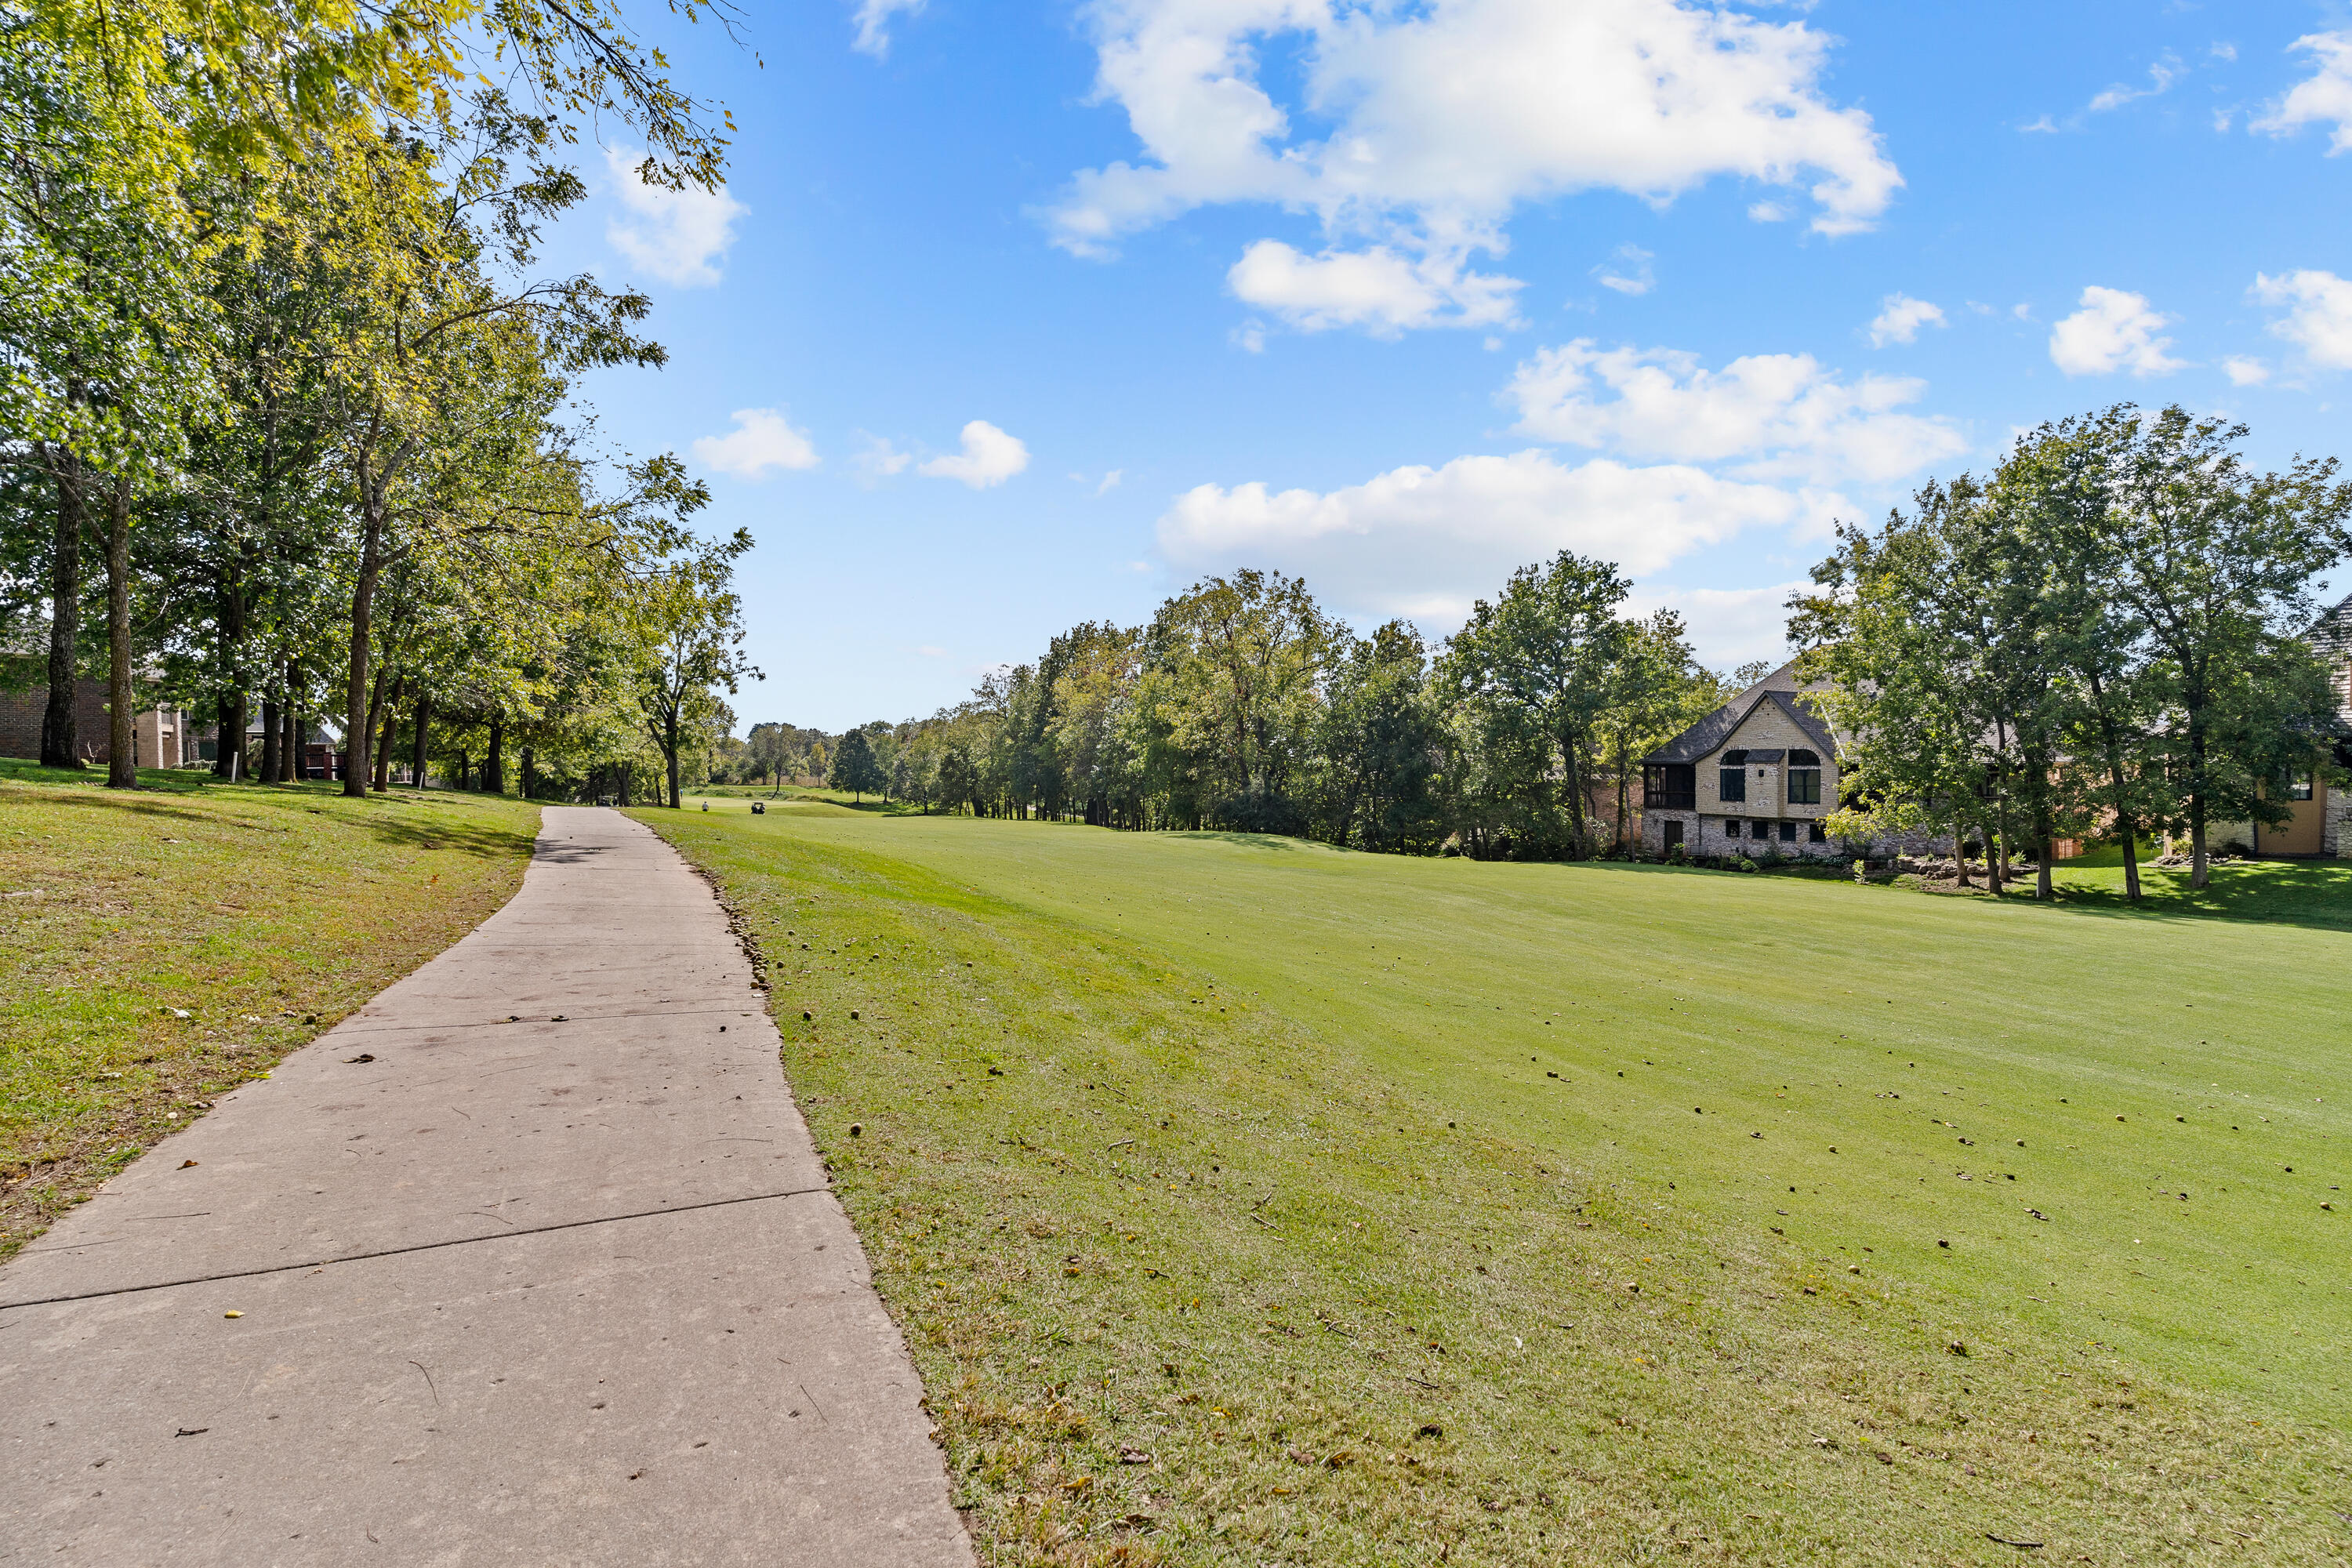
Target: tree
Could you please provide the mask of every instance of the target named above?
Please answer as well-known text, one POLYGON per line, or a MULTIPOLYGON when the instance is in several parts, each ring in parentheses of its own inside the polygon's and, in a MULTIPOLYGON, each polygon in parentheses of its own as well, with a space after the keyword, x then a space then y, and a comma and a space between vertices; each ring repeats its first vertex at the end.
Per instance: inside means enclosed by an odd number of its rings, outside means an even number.
POLYGON ((764 679, 740 654, 745 635, 731 576, 733 561, 751 547, 749 534, 740 531, 727 539, 699 542, 691 552, 664 563, 627 588, 628 612, 636 644, 632 683, 645 731, 663 760, 667 784, 667 806, 680 807, 680 753, 696 742, 716 716, 714 688, 734 694, 741 680, 764 679))
POLYGON ((1641 757, 1670 739, 1725 700, 1718 682, 1696 662, 1678 612, 1663 609, 1633 627, 1608 672, 1605 705, 1599 718, 1601 739, 1616 787, 1614 841, 1621 847, 1627 842, 1631 786, 1641 757))
POLYGON ((1845 740, 1840 806, 1826 818, 1830 832, 1858 843, 1914 829, 1950 832, 1957 847, 1973 823, 1995 861, 1994 764, 1986 749, 1993 722, 1974 669, 1975 648, 1937 600, 1940 593, 1965 602, 1971 596, 1965 585, 1951 586, 1951 515, 1977 506, 1979 487, 1964 476, 1949 484, 1930 483, 1916 494, 1914 513, 1892 512, 1881 532, 1841 524, 1834 553, 1811 570, 1818 592, 1792 596, 1790 640, 1806 650, 1797 662, 1800 678, 1827 688, 1808 697, 1845 740))
POLYGON ((1567 852, 1576 859, 1592 852, 1588 793, 1598 722, 1608 703, 1608 678, 1633 633, 1614 613, 1632 587, 1612 565, 1563 551, 1548 565, 1531 565, 1516 571, 1496 601, 1477 600, 1465 626, 1448 641, 1444 665, 1450 690, 1458 701, 1491 716, 1507 708, 1523 713, 1543 743, 1542 767, 1560 779, 1567 852))
POLYGON ((828 782, 835 789, 851 789, 855 799, 862 799, 862 794, 880 790, 886 781, 883 770, 875 754, 871 741, 864 730, 853 729, 843 735, 834 752, 828 782))
POLYGON ((1307 755, 1333 630, 1302 580, 1245 569, 1231 576, 1206 579, 1161 606, 1146 636, 1137 700, 1141 748, 1190 814, 1249 831, 1294 831, 1305 818, 1292 790, 1307 755))
POLYGON ((2283 821, 2285 776, 2336 725, 2323 671, 2298 636, 2314 616, 2309 582, 2345 555, 2352 485, 2335 482, 2336 460, 2300 459, 2285 473, 2253 474, 2232 449, 2246 430, 2171 407, 2149 418, 2118 417, 2109 426, 2114 503, 2106 516, 2117 560, 2115 589, 2146 626, 2164 705, 2172 716, 2165 736, 2168 772, 2186 805, 2195 888, 2210 883, 2208 828, 2215 820, 2283 821))
POLYGON ((1319 835, 1335 844, 1381 850, 1424 849, 1444 836, 1434 785, 1443 743, 1442 721, 1427 685, 1427 650, 1417 632, 1403 621, 1390 621, 1361 640, 1339 632, 1326 700, 1318 720, 1315 748, 1320 776, 1317 813, 1319 835))
POLYGON ((782 776, 787 755, 786 727, 777 723, 764 722, 753 725, 747 738, 748 755, 761 775, 773 781, 773 794, 780 795, 782 776))

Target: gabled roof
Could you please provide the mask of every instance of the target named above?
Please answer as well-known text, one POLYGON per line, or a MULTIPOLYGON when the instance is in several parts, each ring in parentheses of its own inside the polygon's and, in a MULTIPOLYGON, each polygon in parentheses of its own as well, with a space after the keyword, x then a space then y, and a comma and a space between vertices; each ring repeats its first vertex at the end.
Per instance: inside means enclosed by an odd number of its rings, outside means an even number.
POLYGON ((1773 689, 1749 692, 1719 708, 1642 760, 1645 764, 1696 763, 1721 748, 1759 709, 1767 704, 1777 704, 1825 757, 1834 757, 1840 751, 1831 731, 1819 717, 1797 701, 1797 693, 1773 689))
POLYGON ((2352 653, 2352 596, 2348 596, 2318 618, 2305 635, 2308 641, 2322 651, 2338 655, 2352 653))

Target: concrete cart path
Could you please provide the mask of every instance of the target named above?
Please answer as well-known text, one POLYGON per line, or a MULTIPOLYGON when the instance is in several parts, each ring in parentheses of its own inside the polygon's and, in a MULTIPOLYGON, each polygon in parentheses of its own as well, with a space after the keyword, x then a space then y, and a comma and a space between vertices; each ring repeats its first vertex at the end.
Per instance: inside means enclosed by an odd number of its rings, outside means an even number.
POLYGON ((781 1075, 780 1040, 713 893, 656 835, 613 811, 551 806, 522 890, 478 931, 142 1159, 0 1270, 0 1562, 95 1563, 612 1563, 971 1564, 918 1380, 781 1075))

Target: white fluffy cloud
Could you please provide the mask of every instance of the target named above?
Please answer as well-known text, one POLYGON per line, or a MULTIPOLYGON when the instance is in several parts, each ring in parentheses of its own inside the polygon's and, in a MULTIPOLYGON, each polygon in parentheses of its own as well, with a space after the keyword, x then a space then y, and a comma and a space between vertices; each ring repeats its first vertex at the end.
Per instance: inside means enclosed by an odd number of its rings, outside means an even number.
POLYGON ((999 485, 1025 469, 1031 458, 1024 443, 988 421, 976 419, 966 423, 961 433, 961 452, 939 457, 918 465, 917 471, 926 476, 953 479, 977 489, 999 485))
POLYGON ((1637 588, 1628 601, 1628 612, 1643 616, 1662 608, 1681 611, 1697 658, 1710 667, 1728 669, 1755 659, 1779 663, 1790 657, 1787 642, 1787 601, 1792 594, 1818 591, 1808 579, 1754 588, 1721 589, 1637 588))
POLYGON ((695 458, 707 468, 748 479, 761 479, 772 470, 808 469, 818 466, 821 460, 807 433, 790 425, 782 410, 761 408, 737 410, 730 416, 737 428, 725 436, 698 437, 690 447, 695 458))
POLYGON ((2271 374, 2270 367, 2261 359, 2249 356, 2228 356, 2221 361, 2221 367, 2231 383, 2237 386, 2259 385, 2267 382, 2271 374))
POLYGON ((1890 342, 1909 343, 1916 340, 1918 330, 1925 325, 1943 327, 1948 324, 1945 313, 1939 306, 1899 293, 1885 296, 1881 312, 1869 323, 1868 331, 1873 347, 1882 347, 1890 342))
POLYGON ((2352 152, 2352 30, 2311 34, 2297 39, 2291 48, 2311 55, 2317 65, 2313 76, 2295 85, 2275 106, 2250 122, 2250 129, 2283 135, 2314 123, 2332 123, 2329 154, 2352 152))
POLYGON ((2263 303, 2287 308, 2287 315, 2271 324, 2273 333, 2300 347, 2313 364, 2332 369, 2352 369, 2352 281, 2321 269, 2303 269, 2273 277, 2260 273, 2251 293, 2263 303))
POLYGON ((1902 182, 1865 113, 1832 105, 1819 90, 1829 39, 1798 21, 1775 21, 1669 0, 1433 0, 1413 7, 1345 4, 1342 0, 1108 0, 1092 10, 1098 55, 1097 98, 1125 109, 1144 157, 1081 172, 1048 217, 1056 242, 1079 254, 1101 254, 1122 237, 1205 205, 1266 202, 1317 216, 1334 247, 1370 242, 1366 268, 1343 273, 1338 254, 1262 253, 1252 279, 1300 292, 1299 317, 1386 327, 1455 321, 1507 296, 1508 279, 1477 279, 1481 291, 1465 302, 1421 269, 1430 260, 1446 278, 1470 278, 1468 257, 1506 247, 1501 227, 1518 203, 1603 187, 1661 202, 1718 174, 1802 190, 1813 199, 1815 229, 1834 235, 1868 227, 1902 182), (1297 104, 1278 103, 1259 77, 1261 49, 1297 51, 1303 79, 1297 104), (1319 140, 1294 133, 1294 109, 1330 128, 1319 140), (1378 307, 1349 306, 1370 277, 1383 284, 1378 307))
POLYGON ((1730 463, 1734 473, 1747 479, 1796 479, 1821 485, 1848 479, 1883 483, 1967 449, 1964 437, 1946 420, 1897 412, 1926 389, 1916 379, 1866 375, 1849 383, 1806 354, 1748 355, 1710 371, 1692 353, 1671 350, 1600 349, 1589 339, 1538 353, 1519 366, 1504 395, 1519 408, 1517 430, 1544 439, 1680 462, 1730 463))
POLYGON ((853 21, 856 31, 852 47, 878 59, 887 57, 889 42, 889 26, 894 16, 901 15, 912 16, 922 9, 927 0, 853 0, 853 21))
POLYGON ((1328 249, 1312 258, 1278 240, 1252 243, 1227 274, 1234 296, 1305 331, 1358 326, 1378 336, 1395 336, 1403 329, 1438 325, 1479 326, 1510 322, 1517 280, 1468 270, 1459 258, 1424 254, 1415 258, 1381 245, 1357 251, 1328 249))
POLYGON ((2056 322, 2048 342, 2053 363, 2068 375, 2104 374, 2125 369, 2138 377, 2164 374, 2182 367, 2184 362, 2168 356, 2172 340, 2158 334, 2173 319, 2154 310, 2144 295, 2092 285, 2083 291, 2077 310, 2056 322))
POLYGON ((720 280, 719 266, 733 241, 733 223, 748 210, 724 191, 705 191, 691 185, 678 192, 646 183, 638 174, 646 154, 618 146, 605 149, 606 164, 623 213, 608 220, 606 239, 639 270, 659 279, 681 287, 709 286, 720 280))
POLYGON ((1244 563, 1275 567, 1307 577, 1330 602, 1371 614, 1411 616, 1434 623, 1460 619, 1478 595, 1490 595, 1513 569, 1567 549, 1610 559, 1631 574, 1653 573, 1696 549, 1724 543, 1748 527, 1819 524, 1839 506, 1837 498, 1726 479, 1687 465, 1633 467, 1605 458, 1569 467, 1540 450, 1505 456, 1464 456, 1439 468, 1404 467, 1333 491, 1273 490, 1264 484, 1202 485, 1180 497, 1157 523, 1160 550, 1181 570, 1218 570, 1244 563))

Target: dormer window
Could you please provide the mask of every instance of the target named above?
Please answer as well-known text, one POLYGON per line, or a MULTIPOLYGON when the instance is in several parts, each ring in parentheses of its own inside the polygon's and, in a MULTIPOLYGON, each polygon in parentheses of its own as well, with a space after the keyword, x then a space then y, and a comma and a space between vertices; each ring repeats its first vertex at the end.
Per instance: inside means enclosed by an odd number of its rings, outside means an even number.
POLYGON ((1746 802, 1746 766, 1748 752, 1743 749, 1732 749, 1721 753, 1718 773, 1718 799, 1723 802, 1746 802))
POLYGON ((1794 748, 1788 754, 1788 802, 1792 805, 1818 805, 1821 801, 1821 760, 1818 754, 1809 750, 1794 748))

